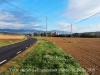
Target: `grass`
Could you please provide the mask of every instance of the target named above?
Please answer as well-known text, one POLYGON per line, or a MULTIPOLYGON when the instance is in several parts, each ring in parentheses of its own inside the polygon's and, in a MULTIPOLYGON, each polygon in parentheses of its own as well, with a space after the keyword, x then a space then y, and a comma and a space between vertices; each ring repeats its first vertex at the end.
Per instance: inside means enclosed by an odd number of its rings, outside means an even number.
POLYGON ((5 42, 1 40, 0 41, 0 47, 9 45, 17 43, 25 40, 26 39, 20 39, 18 40, 10 40, 6 42, 5 42))
MULTIPOLYGON (((14 75, 13 73, 15 72, 12 72, 10 70, 11 67, 15 66, 15 67, 19 68, 21 66, 22 63, 21 63, 23 60, 26 60, 28 57, 30 57, 30 54, 33 52, 34 49, 35 49, 37 46, 38 45, 38 42, 33 45, 23 52, 15 57, 8 62, 1 66, 0 66, 0 75, 14 75), (20 63, 19 63, 20 62, 20 63)), ((16 74, 15 75, 16 75, 16 74)))
POLYGON ((2 73, 2 75, 86 75, 85 71, 81 68, 79 63, 72 57, 69 55, 68 55, 59 48, 58 47, 58 46, 51 42, 49 42, 45 40, 39 40, 38 45, 35 49, 33 49, 27 54, 26 55, 23 59, 17 59, 11 60, 15 62, 16 62, 18 66, 13 65, 9 67, 9 70, 5 72, 2 73))

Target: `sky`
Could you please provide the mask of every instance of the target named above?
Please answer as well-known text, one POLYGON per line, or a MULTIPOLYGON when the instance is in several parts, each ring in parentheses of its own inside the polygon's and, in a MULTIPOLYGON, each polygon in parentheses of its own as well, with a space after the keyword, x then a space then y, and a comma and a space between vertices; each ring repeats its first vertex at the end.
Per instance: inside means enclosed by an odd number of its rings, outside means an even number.
POLYGON ((32 30, 36 29, 37 30, 46 30, 46 20, 47 22, 47 29, 48 31, 53 30, 62 30, 70 32, 71 30, 71 24, 72 26, 72 31, 76 33, 76 32, 80 33, 83 32, 87 32, 100 31, 100 14, 98 14, 94 16, 91 15, 93 15, 100 12, 100 0, 0 0, 0 29, 13 29, 20 30, 18 29, 32 30), (47 16, 47 21, 46 19, 47 16), (91 16, 93 17, 90 17, 91 16), (88 18, 89 17, 91 18, 88 18), (89 19, 86 19, 87 18, 89 19), (87 20, 84 20, 85 19, 87 20), (82 21, 83 20, 85 21, 82 21))

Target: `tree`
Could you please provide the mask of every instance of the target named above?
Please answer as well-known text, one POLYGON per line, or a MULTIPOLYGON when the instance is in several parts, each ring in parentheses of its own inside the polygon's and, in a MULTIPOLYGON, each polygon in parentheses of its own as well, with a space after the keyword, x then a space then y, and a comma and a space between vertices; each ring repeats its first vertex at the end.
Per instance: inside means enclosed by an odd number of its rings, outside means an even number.
POLYGON ((46 36, 46 32, 44 32, 43 35, 46 36))
POLYGON ((36 32, 34 32, 34 36, 38 36, 38 33, 36 32))
POLYGON ((53 35, 51 34, 53 33, 49 32, 46 34, 50 37, 53 35))

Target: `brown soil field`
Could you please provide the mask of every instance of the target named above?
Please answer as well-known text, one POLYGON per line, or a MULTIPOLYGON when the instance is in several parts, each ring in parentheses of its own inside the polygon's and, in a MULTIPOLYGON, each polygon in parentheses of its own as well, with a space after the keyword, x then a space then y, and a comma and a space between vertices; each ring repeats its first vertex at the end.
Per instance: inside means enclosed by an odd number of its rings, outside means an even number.
POLYGON ((13 39, 11 40, 18 39, 24 39, 26 37, 22 35, 0 35, 0 39, 5 39, 3 40, 8 39, 13 39))
POLYGON ((67 39, 61 38, 53 37, 49 37, 47 38, 43 38, 46 39, 55 43, 56 44, 65 51, 65 52, 73 57, 79 62, 83 69, 84 68, 89 74, 90 75, 100 75, 100 38, 83 38, 75 39, 77 38, 72 38, 72 42, 70 44, 70 38, 65 38, 67 39))

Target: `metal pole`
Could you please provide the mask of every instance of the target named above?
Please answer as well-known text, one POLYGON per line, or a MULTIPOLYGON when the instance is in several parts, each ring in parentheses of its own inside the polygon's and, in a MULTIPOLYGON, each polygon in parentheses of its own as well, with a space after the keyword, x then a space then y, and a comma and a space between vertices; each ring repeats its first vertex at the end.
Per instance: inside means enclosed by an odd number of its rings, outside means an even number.
POLYGON ((63 38, 64 36, 64 29, 63 31, 63 38))
POLYGON ((46 18, 46 39, 47 37, 47 16, 46 18))
POLYGON ((65 37, 66 39, 66 35, 67 35, 65 31, 65 37))
POLYGON ((72 42, 72 23, 71 26, 71 33, 70 36, 71 34, 70 42, 72 42))

